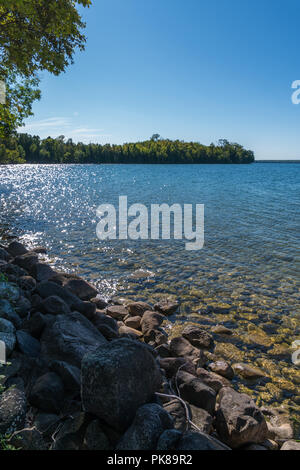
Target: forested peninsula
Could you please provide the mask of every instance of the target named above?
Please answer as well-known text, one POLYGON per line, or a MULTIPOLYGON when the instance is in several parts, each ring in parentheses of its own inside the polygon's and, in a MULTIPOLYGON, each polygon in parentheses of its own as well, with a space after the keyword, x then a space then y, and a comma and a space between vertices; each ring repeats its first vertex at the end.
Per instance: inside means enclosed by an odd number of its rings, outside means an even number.
POLYGON ((253 151, 245 149, 242 145, 224 140, 220 140, 217 145, 213 144, 207 146, 197 142, 186 142, 179 140, 162 139, 157 133, 148 140, 134 143, 124 143, 123 145, 74 143, 71 139, 67 139, 63 136, 42 139, 38 136, 32 136, 25 133, 21 133, 0 141, 0 164, 30 163, 53 164, 105 164, 205 164, 244 164, 254 162, 254 155, 253 151))

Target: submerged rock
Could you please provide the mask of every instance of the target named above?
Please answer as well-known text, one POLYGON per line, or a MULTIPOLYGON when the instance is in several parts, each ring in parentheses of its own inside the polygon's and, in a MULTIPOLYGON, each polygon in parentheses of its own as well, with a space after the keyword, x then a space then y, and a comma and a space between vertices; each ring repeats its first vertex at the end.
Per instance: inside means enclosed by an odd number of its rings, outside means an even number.
POLYGON ((150 401, 154 393, 159 390, 162 379, 158 366, 153 356, 143 344, 129 339, 118 339, 102 346, 95 351, 85 355, 82 362, 82 400, 85 411, 95 415, 114 428, 121 430, 126 429, 132 421, 138 407, 150 401))
POLYGON ((233 448, 236 448, 246 444, 263 442, 268 436, 268 428, 264 417, 262 413, 251 398, 245 394, 241 394, 228 387, 221 389, 219 396, 219 408, 216 414, 216 428, 221 440, 233 448))

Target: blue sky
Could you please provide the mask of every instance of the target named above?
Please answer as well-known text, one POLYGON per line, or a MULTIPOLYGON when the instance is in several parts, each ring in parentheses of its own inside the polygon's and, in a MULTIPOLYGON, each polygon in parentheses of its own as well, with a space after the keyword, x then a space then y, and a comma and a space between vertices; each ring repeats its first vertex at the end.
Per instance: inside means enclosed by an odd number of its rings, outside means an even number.
POLYGON ((86 33, 88 39, 85 52, 76 53, 75 64, 59 77, 41 74, 42 100, 34 105, 35 116, 26 121, 25 131, 42 137, 64 135, 76 141, 107 143, 120 143, 146 139, 156 132, 167 138, 201 141, 205 145, 224 137, 254 150, 257 159, 295 159, 300 157, 299 137, 300 121, 300 106, 292 103, 292 82, 300 79, 299 54, 300 20, 300 0, 94 0, 94 5, 82 14, 87 24, 86 33))

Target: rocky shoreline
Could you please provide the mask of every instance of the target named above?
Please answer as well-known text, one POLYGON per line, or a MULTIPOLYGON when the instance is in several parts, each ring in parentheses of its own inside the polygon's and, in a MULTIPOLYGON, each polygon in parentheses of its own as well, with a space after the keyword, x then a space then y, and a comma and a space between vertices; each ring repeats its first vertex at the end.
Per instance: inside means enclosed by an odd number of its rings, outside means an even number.
POLYGON ((176 302, 160 302, 153 306, 143 302, 105 301, 95 287, 76 275, 56 272, 51 266, 41 260, 44 248, 29 250, 19 242, 14 241, 7 245, 0 245, 0 340, 6 344, 7 364, 0 366, 0 449, 49 450, 232 450, 300 450, 300 443, 293 439, 293 428, 283 408, 259 408, 248 395, 235 391, 232 380, 237 372, 255 376, 257 370, 243 364, 232 364, 214 357, 215 339, 213 333, 220 333, 217 325, 209 332, 189 323, 178 336, 169 337, 165 326, 168 316, 174 314, 179 306, 176 302))

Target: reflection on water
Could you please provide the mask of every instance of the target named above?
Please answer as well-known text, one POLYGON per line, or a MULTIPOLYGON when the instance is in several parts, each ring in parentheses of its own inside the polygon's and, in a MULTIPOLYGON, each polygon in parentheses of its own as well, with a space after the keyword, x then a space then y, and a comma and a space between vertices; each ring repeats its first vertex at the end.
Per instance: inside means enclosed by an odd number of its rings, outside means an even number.
MULTIPOLYGON (((0 168, 0 225, 10 227, 32 245, 45 245, 54 264, 68 270, 75 270, 97 284, 105 297, 116 295, 123 297, 154 301, 166 296, 182 301, 180 313, 173 319, 175 332, 185 321, 194 321, 209 329, 213 324, 220 323, 234 330, 234 335, 228 338, 221 337, 218 354, 238 362, 248 362, 260 367, 270 379, 254 388, 262 401, 297 405, 297 387, 300 381, 299 370, 291 361, 291 345, 299 336, 299 287, 297 283, 299 268, 297 256, 299 228, 297 218, 299 211, 299 164, 255 164, 251 165, 103 165, 6 166, 0 168), (120 241, 100 242, 96 236, 96 208, 104 203, 118 204, 118 195, 128 195, 128 205, 138 202, 148 206, 152 203, 205 204, 205 247, 199 252, 189 252, 184 249, 184 241, 120 241)), ((246 391, 253 386, 247 382, 239 386, 246 391)))

